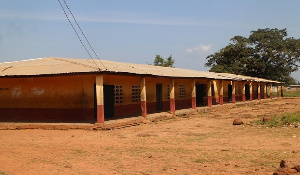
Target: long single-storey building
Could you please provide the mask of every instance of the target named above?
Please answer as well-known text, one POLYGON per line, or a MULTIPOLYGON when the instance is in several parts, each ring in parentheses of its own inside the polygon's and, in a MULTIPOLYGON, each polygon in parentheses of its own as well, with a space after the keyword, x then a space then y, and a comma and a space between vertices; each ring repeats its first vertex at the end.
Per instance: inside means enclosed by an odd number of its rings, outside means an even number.
MULTIPOLYGON (((279 98, 279 86, 281 82, 246 76, 224 73, 205 72, 185 69, 163 67, 148 65, 125 63, 101 60, 81 59, 74 59, 51 57, 5 63, 0 63, 0 121, 29 122, 95 122, 102 123, 108 119, 124 117, 139 116, 147 117, 147 114, 163 111, 169 111, 174 114, 177 109, 194 108, 202 106, 222 105, 226 103, 267 98, 267 87, 277 86, 277 98, 279 98)), ((268 98, 273 98, 273 94, 271 90, 268 98)))

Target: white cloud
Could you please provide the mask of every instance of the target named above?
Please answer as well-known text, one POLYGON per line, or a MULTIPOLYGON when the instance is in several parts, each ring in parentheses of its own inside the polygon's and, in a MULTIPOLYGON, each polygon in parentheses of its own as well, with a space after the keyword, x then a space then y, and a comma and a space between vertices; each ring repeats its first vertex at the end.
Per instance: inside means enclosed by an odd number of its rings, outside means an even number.
POLYGON ((202 44, 195 46, 196 47, 186 49, 186 52, 190 54, 197 53, 207 52, 210 51, 211 47, 212 49, 212 44, 204 45, 206 44, 202 44))

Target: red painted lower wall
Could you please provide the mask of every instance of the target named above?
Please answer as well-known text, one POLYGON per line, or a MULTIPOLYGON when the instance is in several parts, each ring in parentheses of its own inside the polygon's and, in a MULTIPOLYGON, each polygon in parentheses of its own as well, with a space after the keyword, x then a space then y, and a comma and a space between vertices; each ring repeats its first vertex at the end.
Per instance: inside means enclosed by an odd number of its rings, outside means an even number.
MULTIPOLYGON (((142 115, 142 111, 140 102, 135 104, 123 105, 113 107, 115 108, 114 111, 114 116, 117 117, 127 116, 131 115, 133 116, 138 115, 138 116, 142 115)), ((149 112, 149 110, 148 105, 150 104, 147 104, 147 112, 149 112)))
POLYGON ((94 116, 94 109, 49 109, 27 108, 1 108, 0 111, 0 121, 3 122, 95 122, 96 120, 94 116))
POLYGON ((104 110, 104 106, 102 105, 97 105, 97 122, 99 123, 103 123, 105 121, 104 110))
POLYGON ((176 110, 181 109, 188 108, 192 108, 191 99, 186 99, 188 100, 176 100, 175 102, 176 110))
POLYGON ((142 116, 145 117, 147 116, 147 108, 146 101, 141 101, 141 108, 142 116))
MULTIPOLYGON (((168 110, 169 112, 170 108, 170 101, 163 101, 163 110, 168 110)), ((176 104, 175 103, 175 105, 176 105, 176 104)))
POLYGON ((256 100, 258 98, 258 94, 252 94, 252 100, 256 100))
MULTIPOLYGON (((213 105, 219 104, 219 100, 215 100, 217 99, 214 97, 211 98, 212 102, 212 106, 213 105)), ((209 98, 205 97, 203 99, 203 105, 201 106, 208 106, 208 99, 209 98)), ((227 97, 224 97, 223 100, 224 103, 224 99, 227 97)), ((228 98, 227 99, 228 101, 228 98)))
MULTIPOLYGON (((156 102, 152 102, 154 103, 147 103, 147 109, 148 113, 153 113, 157 111, 156 108, 156 102)), ((170 106, 170 103, 169 104, 170 106)))
POLYGON ((223 97, 223 102, 229 102, 229 101, 228 97, 223 97))
POLYGON ((196 97, 192 97, 192 108, 195 109, 196 107, 196 97))
POLYGON ((223 102, 224 98, 223 95, 220 95, 219 99, 220 105, 223 105, 224 101, 223 102))
POLYGON ((242 95, 236 95, 235 97, 236 101, 242 101, 242 95))

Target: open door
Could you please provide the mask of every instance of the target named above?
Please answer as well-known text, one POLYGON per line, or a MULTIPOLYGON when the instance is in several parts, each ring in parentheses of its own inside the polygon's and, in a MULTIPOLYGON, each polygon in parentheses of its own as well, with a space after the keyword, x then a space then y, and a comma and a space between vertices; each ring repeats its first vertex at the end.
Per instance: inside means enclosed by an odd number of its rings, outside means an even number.
POLYGON ((96 87, 96 83, 94 83, 94 119, 97 119, 97 100, 96 87))
POLYGON ((228 101, 232 101, 232 86, 230 83, 228 86, 228 101))
POLYGON ((110 118, 114 117, 114 85, 104 85, 104 114, 105 118, 110 118))
POLYGON ((196 105, 198 106, 202 106, 204 102, 204 99, 206 91, 206 85, 204 84, 196 84, 196 105))
POLYGON ((159 111, 163 109, 163 105, 162 92, 162 84, 156 84, 156 106, 157 104, 156 108, 158 112, 159 111))
POLYGON ((247 84, 245 84, 245 92, 246 100, 250 100, 250 86, 247 84))

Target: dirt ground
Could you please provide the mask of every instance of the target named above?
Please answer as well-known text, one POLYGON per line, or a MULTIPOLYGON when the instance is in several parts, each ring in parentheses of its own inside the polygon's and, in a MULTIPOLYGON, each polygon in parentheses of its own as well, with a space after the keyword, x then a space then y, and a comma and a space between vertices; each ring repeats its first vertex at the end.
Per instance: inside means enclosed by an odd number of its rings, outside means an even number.
POLYGON ((300 129, 293 127, 285 127, 269 128, 262 126, 249 125, 251 121, 259 120, 264 116, 269 116, 300 111, 300 98, 287 98, 255 105, 241 106, 226 110, 181 117, 155 122, 151 122, 137 126, 107 131, 77 130, 0 130, 0 175, 15 174, 29 175, 36 174, 139 174, 143 175, 150 174, 266 174, 271 174, 279 167, 279 163, 282 159, 300 157, 300 129), (247 124, 236 126, 232 125, 233 118, 240 118, 247 124))

